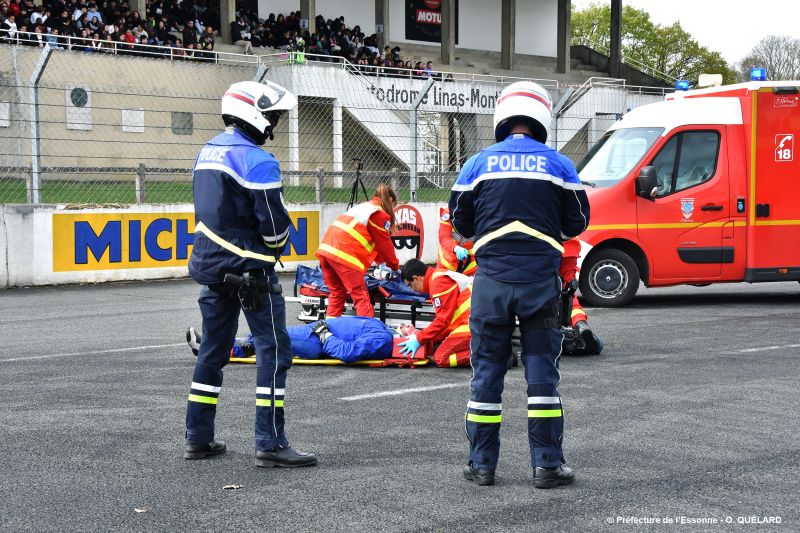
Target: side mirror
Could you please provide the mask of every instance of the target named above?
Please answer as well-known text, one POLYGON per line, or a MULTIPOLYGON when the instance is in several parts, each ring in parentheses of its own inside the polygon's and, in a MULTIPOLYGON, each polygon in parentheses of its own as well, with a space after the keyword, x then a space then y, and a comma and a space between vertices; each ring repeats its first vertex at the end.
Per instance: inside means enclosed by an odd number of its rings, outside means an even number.
POLYGON ((646 166, 641 169, 640 173, 636 179, 636 194, 646 199, 651 200, 655 197, 658 184, 657 181, 657 173, 654 166, 646 166))

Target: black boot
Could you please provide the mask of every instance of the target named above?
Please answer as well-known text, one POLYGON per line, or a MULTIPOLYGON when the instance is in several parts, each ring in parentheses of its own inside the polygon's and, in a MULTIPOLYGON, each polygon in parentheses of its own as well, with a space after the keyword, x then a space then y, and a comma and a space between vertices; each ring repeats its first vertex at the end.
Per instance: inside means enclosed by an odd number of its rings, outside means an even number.
POLYGON ((593 332, 586 321, 580 320, 575 326, 575 331, 582 341, 584 345, 582 353, 589 355, 596 355, 601 353, 603 348, 603 343, 593 332))
POLYGON ((258 467, 289 467, 287 468, 310 466, 315 466, 319 463, 316 455, 309 453, 296 450, 291 447, 280 448, 270 451, 263 451, 257 450, 255 453, 255 465, 258 467))
POLYGON ((574 480, 574 471, 569 467, 563 465, 551 468, 535 467, 533 474, 533 480, 535 488, 553 488, 559 485, 571 484, 574 480))
POLYGON ((486 486, 494 485, 495 481, 495 475, 494 470, 488 469, 478 469, 474 468, 470 465, 464 467, 463 472, 465 479, 475 482, 477 485, 486 486))
POLYGON ((211 456, 222 454, 226 452, 226 445, 224 441, 216 439, 209 443, 191 443, 187 442, 184 451, 183 458, 189 460, 202 459, 211 456))

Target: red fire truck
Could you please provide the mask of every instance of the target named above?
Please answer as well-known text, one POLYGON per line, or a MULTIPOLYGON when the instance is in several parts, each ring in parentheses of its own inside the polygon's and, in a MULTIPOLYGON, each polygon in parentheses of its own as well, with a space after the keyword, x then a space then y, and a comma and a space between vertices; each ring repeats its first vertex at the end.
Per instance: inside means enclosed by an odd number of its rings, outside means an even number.
POLYGON ((800 281, 800 201, 794 192, 800 192, 800 153, 796 159, 793 152, 800 142, 800 82, 769 82, 763 81, 689 91, 677 91, 660 102, 636 108, 612 126, 577 167, 582 180, 590 183, 591 225, 581 237, 585 250, 579 282, 581 294, 590 305, 612 307, 626 305, 635 296, 641 280, 648 287, 684 284, 703 285, 720 282, 800 281))

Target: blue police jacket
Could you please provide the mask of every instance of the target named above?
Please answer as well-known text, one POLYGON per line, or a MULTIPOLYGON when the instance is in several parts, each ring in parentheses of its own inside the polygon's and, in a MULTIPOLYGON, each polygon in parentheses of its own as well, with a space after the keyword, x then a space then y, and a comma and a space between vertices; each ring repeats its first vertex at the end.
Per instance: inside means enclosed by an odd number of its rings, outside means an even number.
POLYGON ((504 140, 481 151, 466 162, 453 187, 449 204, 451 223, 459 234, 474 241, 474 246, 479 272, 503 282, 532 282, 551 277, 558 271, 563 250, 562 242, 583 232, 589 224, 589 205, 587 196, 571 161, 554 150, 523 134, 512 134, 504 140))
POLYGON ((272 155, 262 150, 236 128, 228 128, 209 142, 199 153, 193 171, 193 189, 195 212, 195 240, 189 264, 189 273, 199 283, 208 285, 222 282, 225 273, 241 274, 250 271, 262 271, 266 274, 272 271, 288 239, 290 217, 282 201, 282 184, 279 164, 272 155))

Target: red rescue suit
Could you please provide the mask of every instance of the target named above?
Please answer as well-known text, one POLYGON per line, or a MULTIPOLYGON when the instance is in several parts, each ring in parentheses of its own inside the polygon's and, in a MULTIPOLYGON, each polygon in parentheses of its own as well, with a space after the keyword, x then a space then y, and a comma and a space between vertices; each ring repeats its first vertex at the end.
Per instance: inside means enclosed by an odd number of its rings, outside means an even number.
POLYGON ((417 339, 421 344, 442 342, 434 354, 434 361, 437 366, 442 367, 468 366, 470 362, 470 343, 471 337, 469 327, 471 288, 472 279, 468 276, 437 267, 428 269, 423 282, 423 291, 430 295, 436 316, 429 326, 417 333, 417 339))
MULTIPOLYGON (((577 263, 580 253, 580 242, 576 237, 563 243, 564 253, 563 251, 559 272, 564 287, 575 278, 579 270, 577 263)), ((571 320, 571 324, 573 327, 580 321, 587 321, 588 319, 576 296, 573 296, 573 302, 571 320)))
POLYGON ((469 276, 473 276, 477 269, 477 264, 474 256, 471 251, 473 243, 464 239, 454 231, 450 222, 449 208, 440 208, 439 226, 438 231, 439 249, 437 267, 459 272, 463 273, 469 276), (470 251, 470 256, 465 260, 459 261, 454 250, 455 246, 460 246, 470 251))
POLYGON ((400 268, 390 236, 391 223, 389 214, 381 208, 379 199, 375 197, 370 201, 354 206, 336 219, 326 231, 316 255, 319 260, 324 280, 330 291, 326 315, 329 318, 341 316, 344 310, 345 301, 348 293, 352 299, 358 316, 374 317, 374 309, 364 281, 364 275, 372 262, 384 263, 394 271, 400 268))

